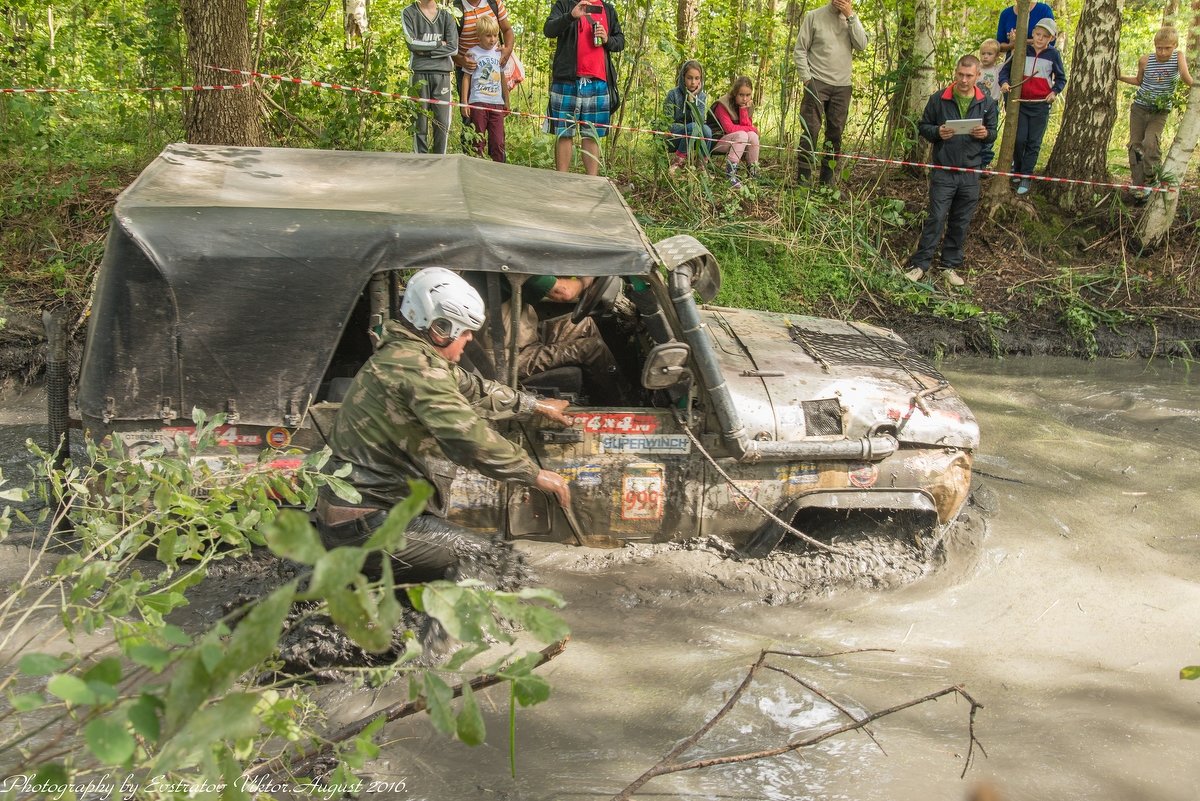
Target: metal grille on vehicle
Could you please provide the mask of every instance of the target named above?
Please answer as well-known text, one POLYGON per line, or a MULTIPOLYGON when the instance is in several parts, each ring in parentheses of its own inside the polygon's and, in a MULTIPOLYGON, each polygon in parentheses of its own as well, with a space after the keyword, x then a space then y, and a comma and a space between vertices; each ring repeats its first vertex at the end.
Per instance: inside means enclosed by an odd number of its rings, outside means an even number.
POLYGON ((844 334, 832 334, 799 326, 789 325, 789 333, 793 341, 802 347, 808 355, 827 369, 833 365, 893 368, 898 366, 911 373, 920 373, 941 382, 946 379, 911 347, 901 341, 877 336, 860 329, 858 337, 844 334))
POLYGON ((842 434, 842 418, 840 402, 835 398, 806 401, 802 402, 805 425, 805 431, 808 436, 837 435, 842 434))

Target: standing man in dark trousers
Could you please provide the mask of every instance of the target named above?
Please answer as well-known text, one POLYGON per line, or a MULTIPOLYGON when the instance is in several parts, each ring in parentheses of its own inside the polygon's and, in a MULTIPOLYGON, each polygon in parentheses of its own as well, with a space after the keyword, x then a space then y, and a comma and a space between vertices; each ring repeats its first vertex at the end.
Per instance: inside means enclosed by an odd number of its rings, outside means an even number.
MULTIPOLYGON (((992 160, 992 144, 996 138, 998 109, 991 97, 976 86, 981 67, 979 59, 973 55, 965 55, 957 61, 954 81, 949 87, 930 96, 918 127, 920 135, 932 143, 932 163, 936 165, 980 169, 992 160), (965 132, 947 123, 974 119, 981 121, 965 132)), ((942 243, 940 260, 945 279, 951 286, 962 286, 966 281, 955 271, 963 263, 966 232, 980 198, 980 177, 978 173, 935 169, 931 169, 928 214, 917 249, 910 259, 910 268, 905 276, 910 280, 919 282, 930 269, 938 244, 942 243)))
MULTIPOLYGON (((852 52, 865 50, 868 43, 867 33, 854 11, 851 0, 830 0, 829 4, 805 13, 793 53, 799 76, 805 88, 800 112, 804 128, 800 140, 798 166, 798 178, 803 181, 810 180, 816 156, 814 151, 820 150, 822 121, 825 125, 825 139, 834 154, 840 153, 843 133, 848 115, 852 91, 852 52)), ((837 157, 823 156, 821 160, 820 181, 829 185, 834 179, 833 162, 837 157)))

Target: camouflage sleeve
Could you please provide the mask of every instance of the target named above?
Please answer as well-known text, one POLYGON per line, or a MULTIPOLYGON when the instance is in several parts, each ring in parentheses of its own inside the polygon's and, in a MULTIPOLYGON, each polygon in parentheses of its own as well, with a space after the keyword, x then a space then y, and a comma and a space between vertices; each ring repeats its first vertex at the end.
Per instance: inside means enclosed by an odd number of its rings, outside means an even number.
POLYGON ((514 390, 504 384, 477 376, 455 365, 454 370, 459 392, 469 400, 477 413, 490 420, 503 420, 513 418, 525 419, 532 415, 537 398, 530 394, 514 390))
MULTIPOLYGON (((435 366, 426 371, 422 381, 414 382, 411 387, 410 407, 413 413, 436 440, 447 457, 456 463, 502 481, 515 481, 532 486, 539 469, 518 446, 497 434, 469 403, 471 396, 461 392, 458 373, 464 373, 461 369, 435 366)), ((525 393, 517 393, 501 385, 494 385, 508 391, 512 403, 518 406, 525 393)))

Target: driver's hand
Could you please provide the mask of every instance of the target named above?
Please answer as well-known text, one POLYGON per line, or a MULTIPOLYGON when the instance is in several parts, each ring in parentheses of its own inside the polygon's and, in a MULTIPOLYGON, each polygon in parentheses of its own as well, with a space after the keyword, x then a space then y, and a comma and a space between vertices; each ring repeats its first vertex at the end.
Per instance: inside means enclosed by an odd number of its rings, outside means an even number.
POLYGON ((570 427, 573 423, 573 418, 564 413, 569 404, 568 400, 560 399, 538 398, 535 403, 534 412, 565 427, 570 427))
POLYGON ((542 469, 538 473, 535 483, 537 488, 554 496, 563 508, 570 508, 571 496, 568 482, 563 476, 553 471, 542 469))

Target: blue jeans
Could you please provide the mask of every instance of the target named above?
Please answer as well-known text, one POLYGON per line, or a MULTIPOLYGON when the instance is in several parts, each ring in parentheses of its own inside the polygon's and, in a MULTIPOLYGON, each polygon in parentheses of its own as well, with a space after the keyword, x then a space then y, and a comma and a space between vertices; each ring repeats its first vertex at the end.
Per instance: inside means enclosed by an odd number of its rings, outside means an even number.
POLYGON ((1013 172, 1031 175, 1035 170, 1040 153, 1041 144, 1047 127, 1051 108, 1049 103, 1022 103, 1019 110, 1017 135, 1014 155, 1013 172))
POLYGON ((673 134, 694 137, 705 137, 701 139, 690 139, 679 136, 668 139, 668 143, 680 157, 693 153, 705 157, 709 154, 712 144, 713 133, 709 126, 693 122, 688 124, 676 123, 671 124, 669 131, 673 134))

